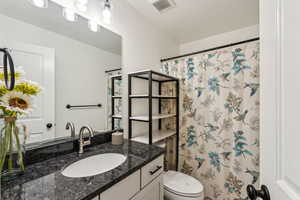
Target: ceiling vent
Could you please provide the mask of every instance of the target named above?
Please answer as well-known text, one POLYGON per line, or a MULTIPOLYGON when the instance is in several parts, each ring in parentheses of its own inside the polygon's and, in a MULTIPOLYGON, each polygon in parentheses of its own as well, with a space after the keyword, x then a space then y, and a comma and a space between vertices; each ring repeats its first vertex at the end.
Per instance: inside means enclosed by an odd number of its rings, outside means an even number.
POLYGON ((175 4, 174 0, 149 0, 151 4, 155 7, 157 11, 162 12, 164 12, 170 9, 175 7, 176 4, 175 4))

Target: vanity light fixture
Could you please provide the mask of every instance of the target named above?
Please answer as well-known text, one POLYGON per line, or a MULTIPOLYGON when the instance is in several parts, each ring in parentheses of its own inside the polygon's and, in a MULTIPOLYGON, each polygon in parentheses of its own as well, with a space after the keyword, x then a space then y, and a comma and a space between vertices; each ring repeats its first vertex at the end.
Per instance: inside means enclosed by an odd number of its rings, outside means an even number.
MULTIPOLYGON (((111 13, 112 8, 111 1, 109 0, 104 0, 103 11, 102 9, 103 22, 106 24, 111 24, 112 12, 111 13)), ((73 22, 78 20, 78 16, 73 8, 66 7, 64 8, 63 9, 63 15, 66 20, 69 21, 73 22)), ((74 0, 74 5, 77 10, 81 12, 85 12, 87 11, 88 1, 90 0, 74 0)), ((31 4, 37 7, 42 8, 47 8, 48 6, 49 0, 28 0, 31 4)), ((93 20, 89 20, 88 25, 88 27, 91 31, 96 32, 99 30, 99 26, 97 22, 93 20)))
POLYGON ((63 8, 63 15, 65 19, 72 22, 77 21, 78 17, 74 10, 70 8, 63 8))
POLYGON ((87 8, 88 0, 75 0, 74 5, 78 10, 82 12, 86 12, 87 10, 87 8))
POLYGON ((103 20, 104 23, 109 24, 111 23, 111 15, 112 17, 111 9, 111 5, 110 0, 105 0, 103 10, 102 12, 103 20))
POLYGON ((29 0, 30 3, 39 8, 47 8, 48 6, 48 0, 29 0))
POLYGON ((96 21, 90 20, 89 19, 88 25, 89 29, 93 32, 97 32, 99 27, 98 28, 98 23, 96 21))

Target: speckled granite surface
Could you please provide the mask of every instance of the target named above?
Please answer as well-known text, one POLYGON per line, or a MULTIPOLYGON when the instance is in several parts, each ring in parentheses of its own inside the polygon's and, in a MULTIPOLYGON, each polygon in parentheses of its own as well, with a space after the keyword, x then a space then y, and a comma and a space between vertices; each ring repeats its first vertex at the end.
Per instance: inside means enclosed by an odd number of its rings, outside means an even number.
POLYGON ((1 186, 1 200, 88 200, 92 199, 105 190, 123 179, 154 159, 163 154, 164 150, 158 147, 129 141, 125 141, 124 145, 112 145, 111 143, 107 143, 91 147, 90 146, 80 158, 76 152, 60 156, 28 166, 24 175, 14 181, 8 182, 3 182, 1 186), (61 170, 65 167, 83 158, 102 153, 120 153, 127 156, 127 160, 120 166, 108 172, 94 176, 83 178, 69 178, 62 175, 61 170))

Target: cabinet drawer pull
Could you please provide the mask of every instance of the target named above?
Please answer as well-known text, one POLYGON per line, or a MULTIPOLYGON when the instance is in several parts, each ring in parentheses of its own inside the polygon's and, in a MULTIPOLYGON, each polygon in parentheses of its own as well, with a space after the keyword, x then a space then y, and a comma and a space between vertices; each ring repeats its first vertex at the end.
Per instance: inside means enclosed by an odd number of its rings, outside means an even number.
POLYGON ((152 175, 153 175, 163 167, 161 166, 157 166, 155 170, 149 172, 151 176, 152 175))

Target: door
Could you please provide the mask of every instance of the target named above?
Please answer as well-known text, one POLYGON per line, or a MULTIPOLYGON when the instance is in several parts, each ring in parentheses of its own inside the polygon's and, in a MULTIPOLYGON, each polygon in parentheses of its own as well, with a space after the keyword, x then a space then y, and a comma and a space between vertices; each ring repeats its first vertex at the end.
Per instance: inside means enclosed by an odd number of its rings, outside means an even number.
POLYGON ((24 124, 28 128, 30 135, 29 139, 27 143, 35 142, 54 138, 55 136, 55 67, 55 54, 54 49, 27 44, 15 42, 0 41, 1 46, 11 49, 11 54, 13 58, 15 65, 16 69, 20 66, 22 66, 25 73, 25 79, 37 82, 43 87, 43 91, 36 97, 34 99, 34 111, 29 115, 21 118, 18 122, 20 124, 24 124))
POLYGON ((300 1, 296 0, 264 0, 260 2, 260 11, 261 59, 261 144, 261 183, 266 185, 269 189, 272 200, 300 200, 300 158, 299 154, 300 150, 299 116, 300 110, 300 61, 299 57, 300 37, 300 1))

